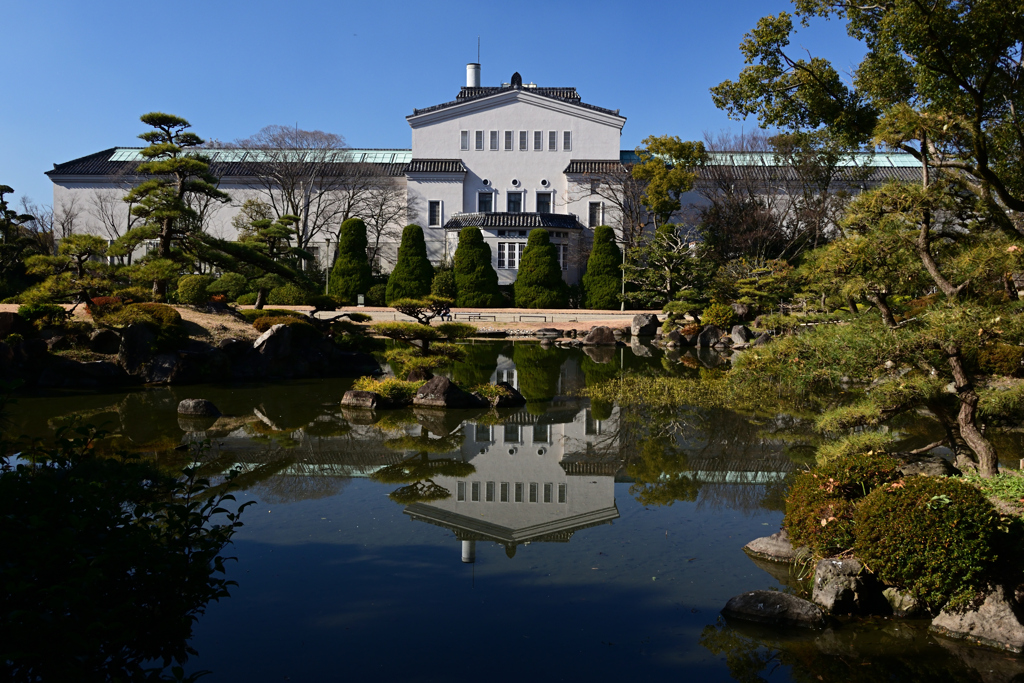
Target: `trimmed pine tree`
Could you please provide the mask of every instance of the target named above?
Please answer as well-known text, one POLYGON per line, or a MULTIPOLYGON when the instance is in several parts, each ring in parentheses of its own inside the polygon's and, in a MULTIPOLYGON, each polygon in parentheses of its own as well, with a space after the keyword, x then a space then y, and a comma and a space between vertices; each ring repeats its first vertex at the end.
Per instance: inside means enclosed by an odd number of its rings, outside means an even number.
POLYGON ((620 308, 620 296, 622 281, 622 254, 615 241, 614 230, 608 226, 597 226, 594 233, 593 247, 588 260, 586 272, 582 279, 584 294, 584 307, 588 309, 599 309, 606 310, 620 308))
POLYGON ((492 265, 492 255, 490 247, 485 243, 481 231, 476 227, 467 227, 460 230, 459 241, 454 257, 454 267, 457 295, 456 306, 476 308, 483 307, 497 307, 503 305, 503 298, 498 287, 498 276, 492 265))
POLYGON ((368 240, 364 222, 358 218, 350 218, 342 223, 339 238, 337 258, 330 273, 329 294, 344 303, 351 304, 356 302, 359 294, 366 295, 372 283, 372 272, 367 257, 368 240))
POLYGON ((422 228, 412 223, 404 228, 396 264, 389 278, 386 291, 386 304, 399 299, 421 299, 430 294, 433 275, 433 268, 428 260, 422 228))
POLYGON ((564 308, 568 306, 569 287, 562 278, 562 272, 558 260, 556 246, 551 244, 548 231, 544 229, 535 229, 530 232, 528 242, 523 254, 514 288, 516 306, 522 308, 564 308))

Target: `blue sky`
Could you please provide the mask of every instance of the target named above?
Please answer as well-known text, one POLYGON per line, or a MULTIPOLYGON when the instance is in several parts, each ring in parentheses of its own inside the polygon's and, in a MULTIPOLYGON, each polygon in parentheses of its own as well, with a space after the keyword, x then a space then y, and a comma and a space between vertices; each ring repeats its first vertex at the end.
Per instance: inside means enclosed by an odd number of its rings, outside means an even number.
MULTIPOLYGON (((671 134, 697 140, 704 133, 757 125, 731 121, 711 103, 708 88, 739 73, 743 63, 737 46, 762 15, 791 9, 785 0, 531 2, 495 5, 476 2, 313 2, 308 0, 229 2, 54 2, 46 0, 10 0, 4 4, 4 104, 0 109, 0 182, 41 203, 50 203, 53 194, 44 172, 61 162, 111 147, 141 145, 135 136, 145 129, 137 117, 155 109, 187 118, 201 137, 228 140, 249 136, 270 123, 341 133, 352 147, 410 147, 410 132, 404 117, 419 108, 453 99, 465 79, 465 63, 475 60, 480 35, 483 85, 508 82, 514 70, 541 86, 576 86, 585 102, 620 110, 627 118, 621 147, 634 148, 649 134, 671 134)), ((793 47, 831 58, 841 70, 849 71, 864 52, 835 21, 818 23, 797 35, 793 47)))

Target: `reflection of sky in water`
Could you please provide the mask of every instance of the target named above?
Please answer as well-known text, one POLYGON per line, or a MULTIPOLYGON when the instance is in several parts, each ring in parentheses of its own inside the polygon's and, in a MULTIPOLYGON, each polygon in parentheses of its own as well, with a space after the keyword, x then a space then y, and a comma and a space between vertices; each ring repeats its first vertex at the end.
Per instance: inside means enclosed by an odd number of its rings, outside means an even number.
MULTIPOLYGON (((75 415, 108 425, 119 445, 171 461, 181 440, 209 437, 214 445, 209 457, 223 467, 238 463, 245 473, 239 501, 255 500, 236 539, 228 575, 239 583, 228 600, 212 604, 197 624, 192 644, 200 653, 189 668, 213 670, 216 681, 335 680, 446 680, 452 678, 571 680, 652 674, 681 675, 690 680, 724 680, 758 670, 769 680, 871 680, 872 666, 897 680, 935 680, 934 666, 969 677, 995 659, 980 655, 971 671, 919 632, 852 628, 811 636, 716 628, 718 613, 729 597, 746 590, 784 586, 741 553, 746 541, 778 530, 783 477, 805 458, 812 441, 805 424, 788 419, 686 410, 672 416, 627 414, 574 397, 576 389, 627 370, 650 368, 684 374, 703 359, 650 349, 545 350, 536 344, 474 344, 467 361, 451 371, 464 384, 507 379, 530 401, 525 408, 501 413, 406 411, 368 415, 339 410, 347 380, 302 381, 287 384, 157 389, 117 395, 22 398, 12 414, 14 432, 41 435, 75 415), (427 481, 450 496, 397 505, 387 496, 410 482, 374 481, 374 472, 432 471, 427 481), (196 396, 212 399, 227 417, 214 421, 180 422, 174 409, 179 399, 196 396), (463 541, 474 541, 475 563, 463 563, 463 541)), ((928 428, 908 428, 908 438, 929 439, 928 428)))

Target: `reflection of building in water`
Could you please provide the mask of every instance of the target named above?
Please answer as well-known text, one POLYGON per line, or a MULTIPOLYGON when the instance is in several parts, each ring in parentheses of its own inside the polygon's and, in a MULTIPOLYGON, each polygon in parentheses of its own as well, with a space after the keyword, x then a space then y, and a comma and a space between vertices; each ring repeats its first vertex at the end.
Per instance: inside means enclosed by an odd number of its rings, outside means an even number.
POLYGON ((434 481, 455 494, 444 500, 408 505, 405 511, 411 518, 451 529, 463 543, 462 558, 464 562, 475 562, 475 542, 490 541, 503 545, 509 558, 514 555, 518 546, 536 542, 566 542, 580 529, 611 522, 619 516, 614 497, 614 475, 622 464, 611 445, 602 443, 602 434, 616 431, 617 411, 606 421, 594 420, 589 410, 574 404, 555 405, 542 416, 534 416, 523 410, 506 417, 503 424, 466 423, 462 454, 475 468, 475 473, 464 479, 439 477, 434 481))

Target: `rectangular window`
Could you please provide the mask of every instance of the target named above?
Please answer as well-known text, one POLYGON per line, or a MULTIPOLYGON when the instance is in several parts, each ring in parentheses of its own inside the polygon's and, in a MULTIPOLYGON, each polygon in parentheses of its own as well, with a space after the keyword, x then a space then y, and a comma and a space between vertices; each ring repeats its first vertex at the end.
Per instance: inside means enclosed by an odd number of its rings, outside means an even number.
POLYGON ((537 212, 542 213, 551 213, 552 196, 550 192, 537 193, 537 212))
POLYGON ((524 500, 524 484, 521 482, 516 482, 514 491, 515 499, 515 503, 522 503, 524 500))
POLYGON ((558 484, 558 503, 567 503, 567 488, 566 484, 558 484))
POLYGON ((509 192, 507 195, 507 213, 521 213, 523 208, 522 201, 523 196, 521 192, 509 192))
POLYGON ((428 220, 428 226, 440 226, 441 222, 441 201, 431 200, 433 201, 429 201, 428 220))
POLYGON ((548 131, 548 151, 557 151, 557 131, 548 131))
POLYGON ((529 503, 538 503, 538 483, 529 483, 529 503))
POLYGON ((543 131, 534 131, 534 151, 541 151, 543 148, 543 131))
POLYGON ((471 500, 474 502, 480 502, 480 482, 472 482, 471 487, 471 500))
POLYGON ((557 249, 558 261, 560 266, 563 271, 567 270, 568 245, 564 244, 557 244, 557 249))
POLYGON ((495 151, 499 149, 499 142, 498 131, 490 131, 490 137, 489 135, 490 145, 490 150, 495 151))
POLYGON ((504 150, 509 151, 513 150, 513 131, 504 131, 504 150))
POLYGON ((506 423, 503 425, 504 431, 504 443, 518 443, 521 441, 520 436, 520 426, 514 423, 506 423))
POLYGON ((461 481, 457 483, 457 501, 462 502, 466 501, 466 483, 461 481))
POLYGON ((519 131, 519 151, 528 151, 528 131, 519 131))
POLYGON ((563 131, 563 151, 570 151, 572 148, 572 136, 571 131, 563 131))
POLYGON ((533 427, 533 443, 547 443, 549 440, 549 425, 535 424, 533 427))
POLYGON ((493 193, 487 192, 478 193, 478 211, 484 213, 493 212, 493 193))
POLYGON ((489 443, 491 440, 491 426, 484 424, 475 424, 474 429, 475 433, 474 438, 475 443, 489 443))
POLYGON ((543 489, 543 503, 551 503, 552 501, 553 484, 549 483, 545 483, 543 489))
POLYGON ((501 482, 500 493, 500 501, 505 503, 509 502, 509 482, 501 482))
POLYGON ((470 142, 469 131, 464 130, 460 132, 460 146, 461 150, 470 150, 470 142))
POLYGON ((601 202, 589 202, 588 227, 597 227, 601 225, 602 211, 602 206, 601 202))
POLYGON ((489 480, 486 484, 485 494, 486 498, 486 502, 494 502, 495 498, 495 482, 489 480))
POLYGON ((506 251, 507 243, 498 243, 498 250, 497 269, 506 269, 506 251))
POLYGON ((484 150, 484 135, 483 131, 475 131, 475 150, 484 150))
POLYGON ((524 243, 517 243, 516 248, 517 246, 517 261, 521 263, 523 254, 526 244, 524 243))

